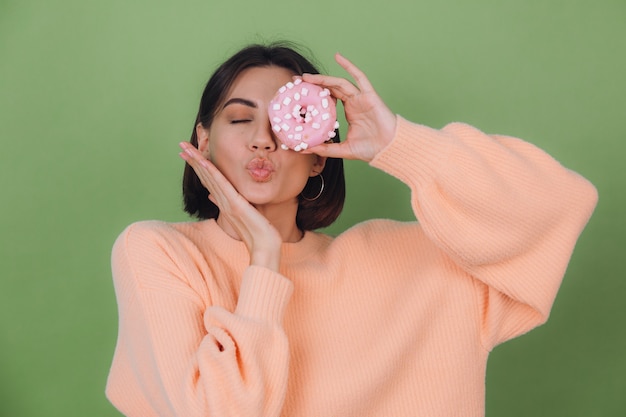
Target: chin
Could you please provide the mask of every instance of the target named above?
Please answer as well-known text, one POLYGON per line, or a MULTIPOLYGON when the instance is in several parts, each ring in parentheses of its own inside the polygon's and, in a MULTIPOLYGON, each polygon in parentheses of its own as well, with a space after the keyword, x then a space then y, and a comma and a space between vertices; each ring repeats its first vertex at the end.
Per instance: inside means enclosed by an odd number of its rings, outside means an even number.
POLYGON ((242 196, 251 204, 255 206, 260 205, 273 204, 273 198, 266 192, 261 192, 249 191, 247 192, 241 192, 242 196))

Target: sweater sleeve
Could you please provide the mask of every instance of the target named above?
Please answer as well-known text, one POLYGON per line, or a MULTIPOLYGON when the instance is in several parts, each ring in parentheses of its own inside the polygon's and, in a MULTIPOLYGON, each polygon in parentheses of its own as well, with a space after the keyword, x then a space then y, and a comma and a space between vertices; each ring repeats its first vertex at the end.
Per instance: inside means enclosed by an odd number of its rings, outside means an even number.
MULTIPOLYGON (((190 282, 198 272, 197 259, 189 256, 190 249, 184 243, 174 241, 155 222, 130 226, 117 240, 112 253, 112 267, 119 312, 119 336, 106 389, 109 400, 128 417, 173 416, 278 416, 281 411, 287 384, 288 358, 288 343, 282 327, 284 311, 292 292, 292 283, 282 276, 264 268, 252 266, 245 269, 235 312, 212 304, 190 282)), ((212 277, 198 277, 202 280, 212 277)))
POLYGON ((581 176, 565 168, 544 152, 531 144, 512 137, 486 134, 469 125, 455 122, 439 130, 411 123, 398 116, 396 137, 370 164, 394 176, 410 186, 412 206, 423 230, 437 246, 474 279, 483 346, 489 350, 499 343, 524 333, 546 321, 576 242, 597 204, 597 192, 594 186, 581 176))

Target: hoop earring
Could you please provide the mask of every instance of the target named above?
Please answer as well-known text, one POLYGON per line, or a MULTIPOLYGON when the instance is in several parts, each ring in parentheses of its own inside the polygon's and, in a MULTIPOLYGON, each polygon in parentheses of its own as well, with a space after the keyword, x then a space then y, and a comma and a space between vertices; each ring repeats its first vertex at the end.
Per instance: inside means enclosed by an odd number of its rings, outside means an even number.
POLYGON ((302 193, 300 194, 303 199, 307 201, 314 201, 318 199, 322 194, 324 190, 325 184, 323 176, 322 177, 321 173, 315 177, 320 177, 321 184, 319 192, 313 198, 309 198, 305 196, 302 193))

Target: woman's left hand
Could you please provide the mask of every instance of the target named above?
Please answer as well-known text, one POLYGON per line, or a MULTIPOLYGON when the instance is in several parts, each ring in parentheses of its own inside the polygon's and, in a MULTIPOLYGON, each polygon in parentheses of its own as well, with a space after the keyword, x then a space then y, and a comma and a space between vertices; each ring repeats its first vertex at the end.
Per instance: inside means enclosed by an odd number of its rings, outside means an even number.
POLYGON ((327 143, 310 148, 308 152, 317 154, 321 156, 351 159, 357 159, 369 162, 393 139, 396 127, 396 118, 394 114, 385 104, 375 91, 365 74, 347 59, 339 54, 335 54, 335 59, 352 77, 356 81, 356 86, 347 79, 318 74, 306 74, 302 75, 302 80, 328 88, 333 96, 342 101, 348 126, 348 130, 345 141, 338 143, 327 143))

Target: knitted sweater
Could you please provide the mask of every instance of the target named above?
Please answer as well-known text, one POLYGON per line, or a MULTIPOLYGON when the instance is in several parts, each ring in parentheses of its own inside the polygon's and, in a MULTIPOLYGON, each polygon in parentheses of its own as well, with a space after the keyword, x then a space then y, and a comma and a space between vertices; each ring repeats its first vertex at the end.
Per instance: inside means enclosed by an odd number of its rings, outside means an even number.
POLYGON ((399 119, 395 138, 370 164, 400 179, 412 189, 412 206, 419 222, 372 220, 357 225, 335 237, 307 231, 299 243, 283 243, 280 273, 250 265, 246 245, 229 237, 213 220, 180 223, 138 222, 126 228, 114 245, 112 267, 119 312, 119 335, 106 392, 111 402, 126 416, 249 417, 483 416, 486 361, 492 348, 543 323, 547 318, 576 241, 596 205, 597 193, 589 182, 532 145, 515 138, 485 134, 466 124, 453 123, 437 130, 399 119))

